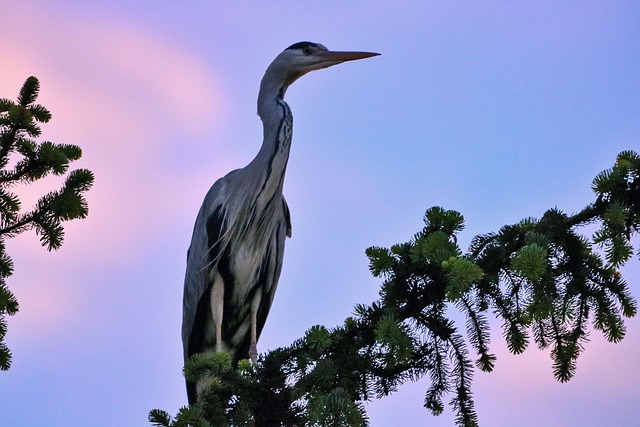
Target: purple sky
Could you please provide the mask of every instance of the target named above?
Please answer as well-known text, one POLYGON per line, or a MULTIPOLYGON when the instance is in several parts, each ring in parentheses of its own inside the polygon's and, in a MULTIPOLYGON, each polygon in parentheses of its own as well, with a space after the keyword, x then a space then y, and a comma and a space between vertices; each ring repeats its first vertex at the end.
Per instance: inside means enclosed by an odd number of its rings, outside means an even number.
MULTIPOLYGON (((295 117, 294 141, 284 189, 294 221, 278 293, 259 345, 261 352, 291 343, 313 324, 335 325, 351 314, 354 304, 374 301, 380 282, 369 275, 364 249, 373 245, 387 246, 408 240, 421 226, 422 213, 433 204, 461 211, 468 223, 460 238, 464 248, 473 236, 557 207, 571 214, 591 201, 590 181, 624 149, 640 150, 640 2, 526 2, 358 2, 237 2, 79 1, 4 1, 0 10, 0 97, 15 98, 24 79, 33 74, 42 81, 40 101, 53 112, 53 122, 43 127, 43 139, 80 145, 85 153, 76 166, 93 170, 97 181, 88 196, 90 217, 67 225, 65 243, 58 252, 46 253, 33 234, 20 236, 7 244, 16 272, 8 281, 22 308, 9 322, 7 341, 15 356, 10 372, 0 373, 0 421, 7 426, 142 426, 152 407, 174 412, 185 403, 180 335, 182 285, 186 254, 196 213, 207 189, 217 178, 251 160, 260 146, 262 128, 255 113, 258 84, 269 62, 285 47, 300 40, 318 41, 333 49, 376 51, 382 56, 313 73, 296 82, 286 95, 295 117)), ((562 385, 553 380, 549 355, 534 348, 517 357, 507 354, 499 329, 494 329, 492 346, 499 359, 492 374, 477 373, 473 384, 481 426, 629 426, 637 423, 640 343, 640 320, 631 319, 624 342, 609 345, 594 331, 572 382, 562 385)), ((427 381, 404 386, 396 395, 367 405, 372 426, 453 425, 451 411, 435 419, 422 406, 427 381)), ((20 192, 27 206, 61 181, 51 179, 20 192)), ((638 257, 623 271, 637 299, 640 295, 638 257)))

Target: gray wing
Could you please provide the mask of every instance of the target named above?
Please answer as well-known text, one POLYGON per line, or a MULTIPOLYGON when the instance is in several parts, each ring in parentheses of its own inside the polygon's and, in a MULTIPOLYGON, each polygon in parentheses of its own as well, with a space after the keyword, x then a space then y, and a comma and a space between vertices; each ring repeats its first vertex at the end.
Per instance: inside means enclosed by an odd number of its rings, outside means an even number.
POLYGON ((215 183, 208 192, 200 209, 195 223, 191 243, 187 253, 187 266, 185 276, 183 299, 183 314, 182 333, 183 349, 185 361, 190 355, 194 353, 193 349, 201 347, 202 342, 192 342, 194 338, 197 340, 202 339, 202 333, 194 333, 194 328, 203 328, 205 321, 196 317, 204 315, 202 301, 209 288, 209 272, 211 268, 211 259, 217 259, 217 254, 212 253, 216 248, 210 248, 211 233, 217 228, 219 234, 223 234, 224 222, 224 209, 222 196, 224 185, 223 178, 215 183))

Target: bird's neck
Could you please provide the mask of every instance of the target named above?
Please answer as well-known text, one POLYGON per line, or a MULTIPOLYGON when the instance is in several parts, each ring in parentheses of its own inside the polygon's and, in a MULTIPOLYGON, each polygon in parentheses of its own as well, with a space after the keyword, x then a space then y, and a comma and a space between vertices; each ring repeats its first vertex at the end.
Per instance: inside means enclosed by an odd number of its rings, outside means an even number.
POLYGON ((283 99, 286 89, 286 85, 267 85, 263 80, 258 100, 258 113, 263 123, 263 143, 257 155, 248 167, 254 169, 252 176, 260 176, 261 184, 266 193, 272 194, 282 190, 292 137, 292 115, 290 109, 283 99))

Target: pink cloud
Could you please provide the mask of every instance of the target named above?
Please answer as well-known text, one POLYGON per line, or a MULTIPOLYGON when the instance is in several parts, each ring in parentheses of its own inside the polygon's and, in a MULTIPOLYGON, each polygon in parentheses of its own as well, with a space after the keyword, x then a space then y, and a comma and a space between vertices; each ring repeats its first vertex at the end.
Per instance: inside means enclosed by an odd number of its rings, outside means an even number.
MULTIPOLYGON (((5 75, 0 81, 0 94, 14 99, 25 77, 34 74, 41 80, 41 95, 38 101, 52 110, 53 121, 43 127, 43 139, 76 144, 83 148, 83 158, 73 167, 87 167, 96 174, 96 183, 88 195, 91 215, 81 224, 70 224, 67 230, 82 229, 82 236, 74 236, 80 252, 91 246, 92 259, 119 256, 113 249, 134 244, 159 225, 171 222, 190 193, 184 190, 187 172, 172 164, 166 149, 180 136, 181 149, 189 150, 188 141, 192 138, 211 138, 222 118, 219 86, 213 78, 214 72, 196 56, 165 37, 99 16, 86 16, 82 23, 49 10, 9 5, 2 13, 14 18, 0 33, 3 39, 0 56, 10 59, 2 65, 5 75)), ((21 193, 27 206, 32 205, 40 195, 60 185, 60 180, 52 179, 24 189, 21 193)))

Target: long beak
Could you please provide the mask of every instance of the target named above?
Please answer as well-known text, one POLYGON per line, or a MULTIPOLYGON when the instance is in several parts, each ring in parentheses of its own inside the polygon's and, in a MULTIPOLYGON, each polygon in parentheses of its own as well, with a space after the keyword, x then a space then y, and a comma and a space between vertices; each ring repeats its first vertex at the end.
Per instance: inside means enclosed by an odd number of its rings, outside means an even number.
POLYGON ((379 53, 365 52, 338 51, 337 51, 316 52, 316 56, 323 62, 336 62, 336 63, 354 60, 358 60, 380 55, 379 53))

